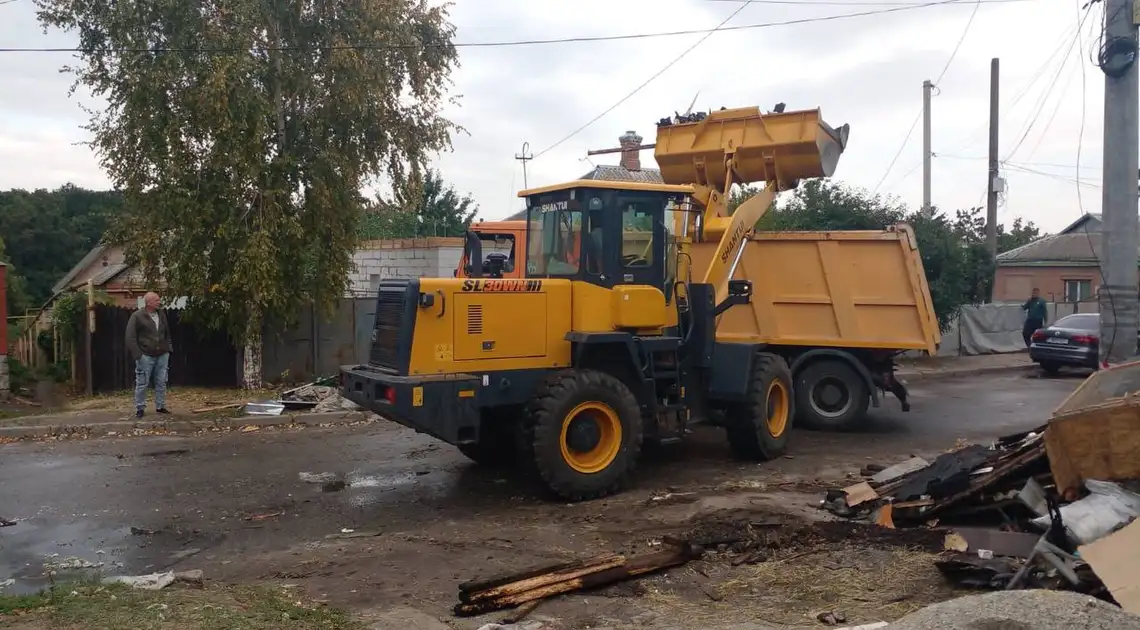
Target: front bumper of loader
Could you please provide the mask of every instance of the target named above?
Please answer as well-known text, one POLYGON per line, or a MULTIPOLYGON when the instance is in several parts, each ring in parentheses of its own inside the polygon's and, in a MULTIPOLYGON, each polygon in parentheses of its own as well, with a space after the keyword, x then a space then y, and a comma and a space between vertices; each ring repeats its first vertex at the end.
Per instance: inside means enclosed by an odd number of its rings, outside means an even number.
POLYGON ((379 368, 361 365, 341 367, 341 393, 343 397, 385 418, 454 445, 478 442, 480 413, 477 404, 480 381, 478 377, 464 374, 433 376, 411 376, 401 375, 379 368))

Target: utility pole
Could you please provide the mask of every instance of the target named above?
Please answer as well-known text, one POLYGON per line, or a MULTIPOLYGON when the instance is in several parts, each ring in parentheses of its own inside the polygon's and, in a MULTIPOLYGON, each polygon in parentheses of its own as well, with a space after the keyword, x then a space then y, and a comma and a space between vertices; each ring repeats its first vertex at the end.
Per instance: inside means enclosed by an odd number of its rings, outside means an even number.
POLYGON ((1137 181, 1139 141, 1138 110, 1140 106, 1140 84, 1136 62, 1137 30, 1132 0, 1105 0, 1105 27, 1104 42, 1098 63, 1105 76, 1104 142, 1102 198, 1103 283, 1099 298, 1101 335, 1099 347, 1101 360, 1110 364, 1122 363, 1136 355, 1138 315, 1138 211, 1137 181))
POLYGON ((997 253, 997 218, 999 167, 999 59, 994 57, 991 61, 990 84, 989 141, 987 190, 986 239, 987 249, 992 259, 996 259, 997 253))
POLYGON ((515 159, 521 161, 524 178, 524 190, 529 188, 527 178, 527 162, 535 158, 532 154, 528 154, 529 148, 529 142, 523 142, 521 153, 515 155, 515 159))
POLYGON ((931 198, 931 163, 932 151, 931 144, 932 140, 931 125, 931 99, 933 84, 930 80, 924 80, 923 85, 923 200, 922 211, 928 216, 933 213, 931 198))

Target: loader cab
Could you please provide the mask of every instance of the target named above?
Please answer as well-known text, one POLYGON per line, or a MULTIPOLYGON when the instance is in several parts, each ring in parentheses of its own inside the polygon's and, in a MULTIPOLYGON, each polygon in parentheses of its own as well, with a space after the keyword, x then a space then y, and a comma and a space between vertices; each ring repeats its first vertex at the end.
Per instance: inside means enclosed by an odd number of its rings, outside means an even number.
POLYGON ((622 182, 586 181, 527 192, 527 247, 525 273, 527 278, 560 278, 578 280, 608 288, 625 284, 648 285, 659 288, 670 302, 676 273, 678 227, 686 222, 677 216, 686 207, 687 186, 654 186, 622 182))

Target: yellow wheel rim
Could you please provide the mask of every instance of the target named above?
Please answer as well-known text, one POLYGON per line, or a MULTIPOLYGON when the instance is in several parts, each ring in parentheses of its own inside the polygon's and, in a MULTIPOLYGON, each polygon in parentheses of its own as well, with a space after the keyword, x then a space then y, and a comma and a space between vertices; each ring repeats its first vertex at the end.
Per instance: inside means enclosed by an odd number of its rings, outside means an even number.
POLYGON ((771 437, 781 437, 787 429, 789 417, 790 401, 788 389, 782 381, 774 380, 769 385, 767 392, 767 427, 771 437))
POLYGON ((616 412, 609 406, 603 403, 592 401, 579 404, 566 415, 562 423, 560 438, 561 453, 564 461, 577 473, 592 474, 606 469, 616 459, 622 444, 622 425, 616 412))

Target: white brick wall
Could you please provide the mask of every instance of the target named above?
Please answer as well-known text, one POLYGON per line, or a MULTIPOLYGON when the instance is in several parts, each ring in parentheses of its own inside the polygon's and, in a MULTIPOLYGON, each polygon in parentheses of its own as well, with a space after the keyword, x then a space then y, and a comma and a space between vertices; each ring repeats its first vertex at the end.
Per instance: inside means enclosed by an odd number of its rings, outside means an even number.
POLYGON ((364 242, 353 257, 354 269, 350 274, 350 294, 365 294, 375 292, 378 281, 390 278, 452 277, 462 253, 462 238, 430 238, 374 241, 364 242))

